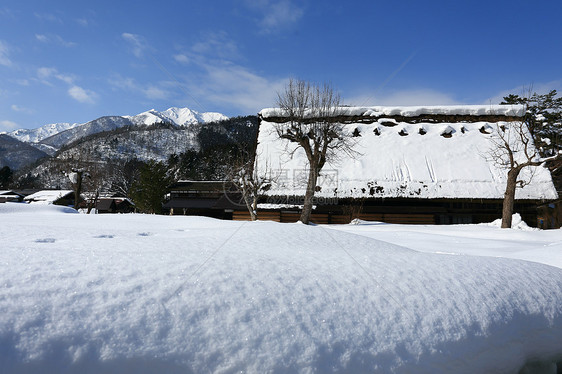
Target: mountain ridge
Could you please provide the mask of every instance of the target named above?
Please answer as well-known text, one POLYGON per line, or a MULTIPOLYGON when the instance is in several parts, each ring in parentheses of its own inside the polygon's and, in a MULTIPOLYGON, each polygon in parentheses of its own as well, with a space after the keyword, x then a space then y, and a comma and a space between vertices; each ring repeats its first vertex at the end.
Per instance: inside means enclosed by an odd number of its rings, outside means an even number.
POLYGON ((0 134, 0 167, 8 166, 11 169, 18 169, 24 166, 32 163, 40 159, 48 156, 48 154, 26 143, 5 134, 0 134))
POLYGON ((161 112, 153 109, 132 116, 128 115, 116 116, 103 116, 93 120, 83 123, 60 123, 48 124, 35 129, 19 129, 6 133, 6 135, 41 149, 43 145, 51 147, 59 148, 70 141, 74 141, 80 137, 89 135, 97 132, 110 130, 128 125, 134 125, 138 126, 149 125, 159 122, 171 123, 176 126, 182 127, 197 123, 206 123, 229 119, 228 117, 218 112, 198 112, 187 108, 171 107, 161 112), (65 132, 69 132, 65 135, 58 135, 65 132))

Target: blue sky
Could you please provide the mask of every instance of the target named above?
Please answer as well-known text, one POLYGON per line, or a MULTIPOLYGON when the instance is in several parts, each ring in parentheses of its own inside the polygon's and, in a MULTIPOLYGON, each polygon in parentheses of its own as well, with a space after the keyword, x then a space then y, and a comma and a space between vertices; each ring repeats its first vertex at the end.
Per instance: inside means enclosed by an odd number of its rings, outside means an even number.
POLYGON ((330 83, 341 93, 345 103, 357 105, 408 105, 497 103, 507 93, 520 93, 531 85, 536 92, 562 88, 562 35, 559 18, 562 13, 562 2, 556 1, 348 1, 244 0, 222 1, 80 1, 7 0, 0 3, 0 132, 19 128, 33 128, 56 122, 84 122, 105 115, 133 115, 151 109, 164 110, 172 106, 187 107, 199 111, 217 111, 229 116, 254 114, 262 108, 275 105, 276 94, 290 77, 330 83))

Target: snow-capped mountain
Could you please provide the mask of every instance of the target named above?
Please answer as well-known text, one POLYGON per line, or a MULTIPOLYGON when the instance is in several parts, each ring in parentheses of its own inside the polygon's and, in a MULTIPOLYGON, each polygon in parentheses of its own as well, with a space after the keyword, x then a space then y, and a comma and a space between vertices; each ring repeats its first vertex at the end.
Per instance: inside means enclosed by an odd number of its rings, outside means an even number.
POLYGON ((120 116, 105 116, 72 128, 58 133, 48 138, 42 140, 39 144, 44 144, 59 150, 63 145, 71 143, 83 137, 105 131, 110 131, 115 129, 133 124, 128 118, 120 116))
MULTIPOLYGON (((153 146, 162 146, 165 150, 142 151, 138 157, 142 159, 152 158, 163 159, 170 152, 181 152, 188 144, 192 149, 197 147, 193 140, 199 129, 191 127, 228 119, 224 114, 213 112, 205 112, 201 113, 187 108, 172 107, 162 112, 153 109, 133 116, 104 116, 85 123, 63 123, 49 124, 36 129, 20 129, 4 134, 3 144, 10 144, 10 147, 0 147, 0 167, 8 165, 12 168, 20 168, 46 155, 54 156, 63 147, 88 136, 130 126, 132 130, 145 130, 155 130, 147 127, 159 123, 163 123, 178 130, 187 130, 176 133, 161 129, 151 134, 159 139, 152 139, 153 146), (30 156, 20 157, 22 162, 15 162, 13 159, 16 152, 21 150, 30 156), (171 139, 177 139, 171 143, 179 145, 177 146, 168 146, 171 139)), ((120 149, 126 153, 135 153, 135 142, 152 143, 139 135, 137 140, 126 141, 122 144, 120 149)), ((109 152, 108 157, 115 153, 109 152)))
POLYGON ((184 127, 198 123, 202 124, 212 122, 229 119, 228 117, 222 114, 214 112, 205 112, 201 113, 187 108, 182 108, 172 107, 162 112, 153 109, 133 116, 106 116, 81 124, 76 123, 72 124, 68 123, 49 124, 36 129, 19 129, 6 134, 16 139, 27 143, 52 154, 63 145, 68 144, 83 137, 104 131, 109 131, 126 126, 148 126, 157 123, 166 123, 180 127, 184 127))
POLYGON ((57 123, 53 124, 48 124, 38 128, 34 129, 18 129, 6 134, 20 141, 30 143, 36 143, 42 140, 61 132, 75 127, 81 125, 78 123, 57 123))
POLYGON ((131 120, 134 124, 141 125, 149 125, 160 122, 170 123, 179 126, 187 126, 192 124, 213 122, 227 119, 229 118, 220 113, 212 112, 206 112, 202 113, 186 108, 172 107, 162 112, 159 112, 153 109, 139 114, 135 116, 124 116, 131 120))

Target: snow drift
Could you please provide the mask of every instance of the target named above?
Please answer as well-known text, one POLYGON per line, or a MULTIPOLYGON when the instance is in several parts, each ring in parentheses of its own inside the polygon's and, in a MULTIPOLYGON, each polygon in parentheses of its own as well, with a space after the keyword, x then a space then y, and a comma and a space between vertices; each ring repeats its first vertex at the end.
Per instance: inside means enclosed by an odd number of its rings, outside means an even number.
POLYGON ((3 372, 79 373, 88 372, 194 373, 207 372, 321 372, 514 373, 529 361, 550 362, 562 359, 562 270, 545 265, 509 259, 424 253, 357 235, 297 224, 223 222, 205 218, 131 215, 111 216, 90 216, 52 212, 50 216, 31 214, 0 214, 2 245, 0 253, 0 360, 3 372))

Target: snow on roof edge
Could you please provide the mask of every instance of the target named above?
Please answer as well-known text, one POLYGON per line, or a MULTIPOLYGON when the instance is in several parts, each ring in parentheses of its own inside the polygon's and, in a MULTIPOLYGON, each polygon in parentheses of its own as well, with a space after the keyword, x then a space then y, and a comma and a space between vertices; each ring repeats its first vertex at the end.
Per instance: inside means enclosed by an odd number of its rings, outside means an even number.
MULTIPOLYGON (((362 106, 343 106, 334 111, 333 116, 357 116, 370 117, 393 116, 414 117, 422 115, 461 115, 480 116, 489 115, 522 117, 525 113, 525 106, 521 105, 442 105, 440 106, 372 106, 368 107, 362 106)), ((266 108, 259 111, 259 116, 263 118, 284 117, 288 116, 286 112, 280 108, 266 108)), ((311 110, 305 114, 306 119, 314 116, 311 110)))

